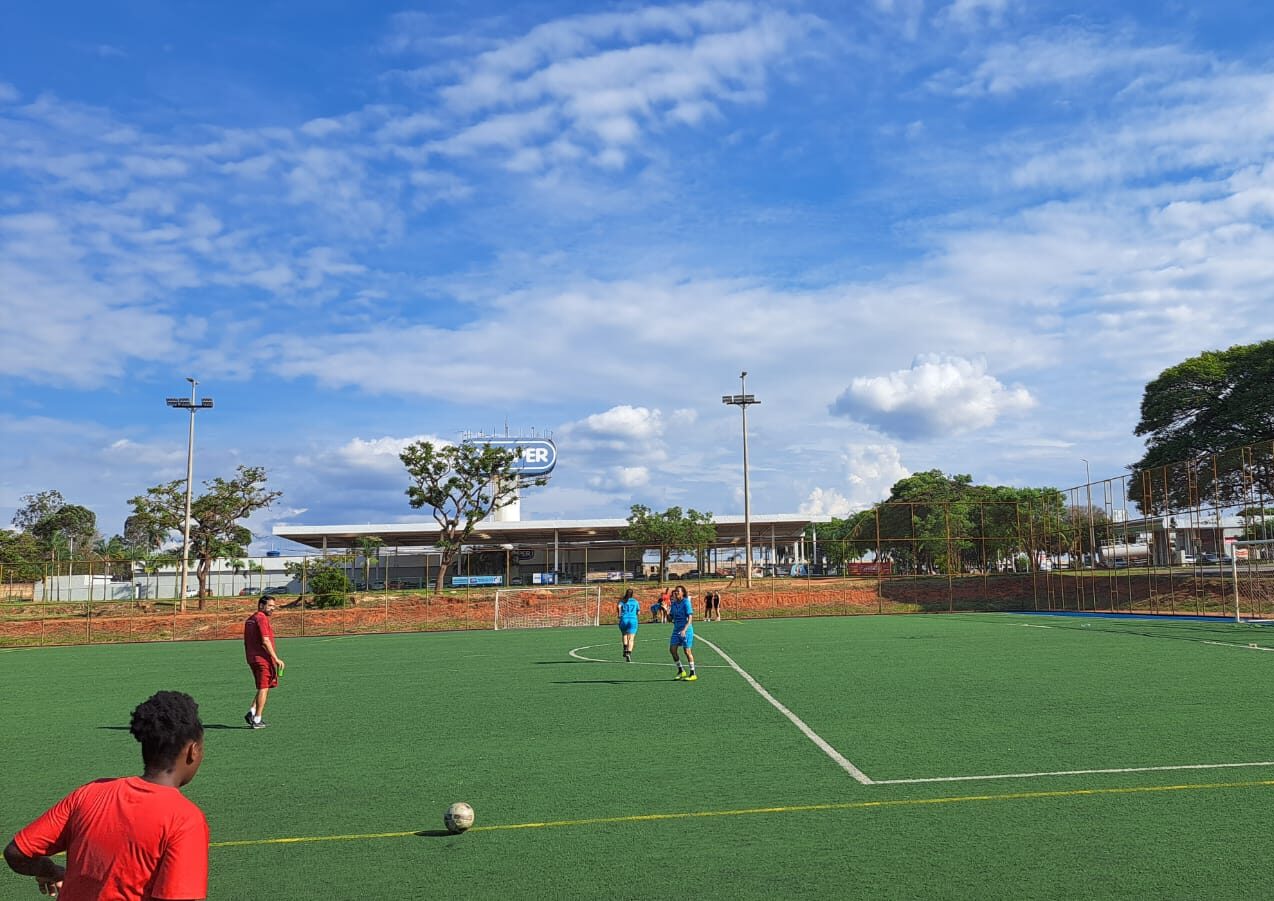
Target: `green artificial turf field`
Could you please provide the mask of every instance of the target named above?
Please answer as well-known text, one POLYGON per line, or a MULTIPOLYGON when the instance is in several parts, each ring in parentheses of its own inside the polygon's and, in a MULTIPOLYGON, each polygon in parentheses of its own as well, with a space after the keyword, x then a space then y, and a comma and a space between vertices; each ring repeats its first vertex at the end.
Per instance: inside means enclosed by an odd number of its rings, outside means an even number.
MULTIPOLYGON (((241 719, 253 692, 239 642, 0 650, 7 702, 0 729, 0 830, 6 838, 71 788, 94 777, 140 772, 139 748, 126 731, 131 708, 158 689, 186 690, 198 700, 207 729, 205 766, 186 792, 205 812, 212 828, 211 899, 586 898, 960 897, 969 898, 1252 898, 1268 896, 1263 860, 1274 784, 1274 738, 1268 710, 1274 631, 1231 623, 972 614, 722 622, 698 625, 699 682, 674 682, 666 648, 669 626, 641 625, 634 663, 623 663, 613 627, 282 639, 287 671, 265 714, 272 728, 251 732, 241 719), (442 832, 441 813, 457 799, 474 805, 478 825, 462 837, 442 832)), ((0 872, 0 897, 39 897, 14 874, 0 872)))

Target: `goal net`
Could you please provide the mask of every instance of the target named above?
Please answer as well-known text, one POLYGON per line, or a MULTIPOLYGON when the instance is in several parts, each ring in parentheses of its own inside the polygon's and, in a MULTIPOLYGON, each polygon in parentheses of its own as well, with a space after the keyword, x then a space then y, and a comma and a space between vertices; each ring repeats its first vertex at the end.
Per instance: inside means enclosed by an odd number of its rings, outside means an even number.
POLYGON ((601 586, 545 587, 497 590, 495 600, 494 629, 537 628, 571 626, 594 626, 600 623, 601 586))
POLYGON ((1234 599, 1236 618, 1249 617, 1253 619, 1274 620, 1274 539, 1237 541, 1228 545, 1233 575, 1234 599))

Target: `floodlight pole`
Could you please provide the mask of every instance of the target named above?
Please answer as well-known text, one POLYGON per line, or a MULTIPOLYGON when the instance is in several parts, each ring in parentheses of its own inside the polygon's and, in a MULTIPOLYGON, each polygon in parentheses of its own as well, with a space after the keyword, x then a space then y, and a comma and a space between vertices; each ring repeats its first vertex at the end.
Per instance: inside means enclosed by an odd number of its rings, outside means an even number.
POLYGON ((1088 459, 1082 458, 1081 459, 1085 466, 1086 473, 1087 513, 1089 525, 1090 549, 1090 567, 1096 569, 1096 548, 1093 509, 1091 498, 1091 477, 1089 463, 1088 459))
POLYGON ((742 415, 743 472, 744 513, 745 535, 745 578, 747 587, 752 587, 752 553, 750 523, 750 500, 746 410, 749 405, 760 403, 754 396, 746 393, 746 380, 747 372, 743 371, 740 376, 741 382, 741 393, 736 395, 727 395, 722 397, 723 404, 740 406, 742 415))
POLYGON ((188 410, 190 414, 188 436, 188 448, 182 554, 178 589, 179 609, 183 614, 186 610, 186 583, 188 578, 191 510, 192 504, 194 442, 195 428, 195 413, 200 409, 209 409, 213 407, 213 399, 205 397, 202 401, 196 401, 197 380, 191 377, 186 377, 191 386, 191 394, 189 402, 182 398, 167 398, 166 402, 169 407, 188 410))

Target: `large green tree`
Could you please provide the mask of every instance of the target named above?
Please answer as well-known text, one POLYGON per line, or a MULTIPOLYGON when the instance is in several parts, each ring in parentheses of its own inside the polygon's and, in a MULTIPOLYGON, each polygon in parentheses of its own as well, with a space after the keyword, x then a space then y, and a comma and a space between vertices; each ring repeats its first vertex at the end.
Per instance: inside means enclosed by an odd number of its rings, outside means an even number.
POLYGON ((57 489, 52 489, 21 497, 22 503, 17 509, 11 523, 21 531, 31 532, 38 522, 65 506, 66 502, 64 497, 57 489))
POLYGON ((92 552, 92 546, 98 538, 95 513, 84 506, 68 503, 59 491, 53 489, 23 496, 12 521, 15 526, 34 537, 40 548, 41 556, 67 560, 88 558, 92 552))
POLYGON ((659 581, 665 579, 668 556, 677 553, 698 552, 716 541, 716 530, 711 513, 702 513, 692 509, 683 510, 675 505, 660 513, 642 505, 633 505, 628 516, 628 526, 624 531, 625 539, 646 549, 657 549, 659 553, 659 581))
POLYGON ((892 561, 898 572, 937 574, 985 571, 1026 554, 1033 566, 1040 552, 1058 553, 1056 534, 1065 514, 1064 494, 1056 489, 977 485, 968 474, 948 475, 937 469, 913 474, 895 483, 887 500, 868 510, 834 522, 820 531, 822 550, 839 563, 859 559, 869 552, 892 561))
POLYGON ((24 583, 38 581, 46 575, 45 564, 41 562, 44 555, 44 549, 36 538, 28 532, 22 531, 0 530, 0 584, 24 583))
MULTIPOLYGON (((282 493, 265 489, 266 473, 264 468, 239 466, 235 478, 227 480, 220 477, 205 482, 206 493, 192 499, 191 508, 190 543, 191 556, 197 561, 198 596, 200 610, 204 607, 212 565, 215 560, 246 556, 253 535, 241 522, 255 511, 269 507, 282 493)), ((180 479, 148 489, 146 494, 131 499, 138 530, 147 533, 161 532, 176 540, 180 540, 185 507, 185 480, 180 479)), ((181 603, 184 610, 185 599, 182 591, 181 603)))
POLYGON ((1163 371, 1144 390, 1136 434, 1146 438, 1146 454, 1132 466, 1130 496, 1144 512, 1155 514, 1213 504, 1225 506, 1242 501, 1254 486, 1267 497, 1274 495, 1274 460, 1271 453, 1274 430, 1274 339, 1250 345, 1238 345, 1222 351, 1205 351, 1163 371))
POLYGON ((399 455, 413 484, 406 489, 410 505, 416 509, 429 507, 440 528, 438 543, 441 559, 435 590, 441 593, 445 586, 447 572, 478 523, 513 500, 523 488, 547 483, 547 478, 522 476, 516 471, 520 454, 516 450, 479 443, 448 445, 419 440, 407 446, 399 455))

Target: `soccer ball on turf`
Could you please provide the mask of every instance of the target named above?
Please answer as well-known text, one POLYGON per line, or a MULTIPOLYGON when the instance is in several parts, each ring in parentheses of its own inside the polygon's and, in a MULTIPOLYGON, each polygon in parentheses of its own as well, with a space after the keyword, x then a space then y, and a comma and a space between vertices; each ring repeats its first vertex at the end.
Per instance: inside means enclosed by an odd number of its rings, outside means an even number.
POLYGON ((444 814, 444 824, 449 832, 455 834, 462 833, 470 828, 474 822, 474 810, 468 803, 458 802, 451 805, 444 814))

